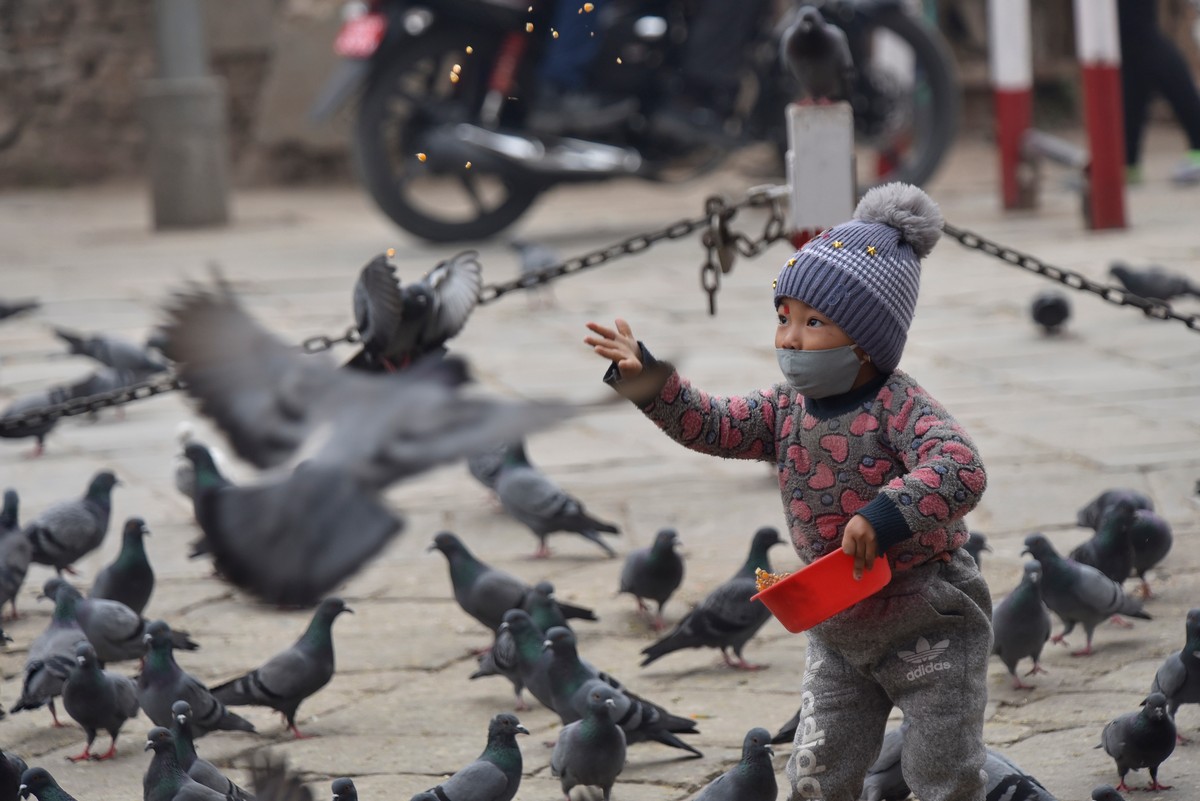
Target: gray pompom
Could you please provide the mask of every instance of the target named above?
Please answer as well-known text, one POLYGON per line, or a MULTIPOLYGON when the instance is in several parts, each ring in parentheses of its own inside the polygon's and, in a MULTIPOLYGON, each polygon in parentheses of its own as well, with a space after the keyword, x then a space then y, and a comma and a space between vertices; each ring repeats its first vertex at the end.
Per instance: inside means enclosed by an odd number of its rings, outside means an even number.
POLYGON ((855 220, 883 223, 898 229, 901 240, 909 244, 918 258, 923 258, 929 254, 940 237, 944 221, 937 204, 921 189, 909 184, 896 182, 871 188, 859 202, 853 215, 855 220))

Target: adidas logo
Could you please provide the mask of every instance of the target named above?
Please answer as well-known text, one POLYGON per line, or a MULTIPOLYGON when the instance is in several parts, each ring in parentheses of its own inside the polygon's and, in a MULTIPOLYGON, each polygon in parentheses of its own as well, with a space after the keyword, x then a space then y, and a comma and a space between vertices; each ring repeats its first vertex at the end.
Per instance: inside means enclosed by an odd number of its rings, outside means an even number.
POLYGON ((906 679, 912 681, 932 673, 950 669, 953 665, 948 661, 934 661, 948 650, 950 642, 947 638, 932 645, 924 638, 919 638, 913 651, 901 650, 897 654, 903 661, 916 666, 906 674, 906 679))

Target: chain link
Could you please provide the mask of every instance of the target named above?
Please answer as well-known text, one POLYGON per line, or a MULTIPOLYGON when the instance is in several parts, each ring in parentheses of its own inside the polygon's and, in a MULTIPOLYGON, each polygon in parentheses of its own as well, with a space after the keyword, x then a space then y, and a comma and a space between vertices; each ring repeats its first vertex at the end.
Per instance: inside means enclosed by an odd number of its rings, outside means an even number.
POLYGON ((1179 321, 1194 331, 1200 331, 1200 315, 1178 313, 1165 301, 1143 297, 1122 288, 1097 282, 1078 272, 1048 264, 1033 256, 992 241, 978 234, 946 223, 943 229, 945 234, 956 240, 965 247, 985 253, 1020 268, 1057 282, 1078 291, 1091 293, 1114 305, 1134 307, 1141 310, 1146 316, 1154 319, 1179 321))

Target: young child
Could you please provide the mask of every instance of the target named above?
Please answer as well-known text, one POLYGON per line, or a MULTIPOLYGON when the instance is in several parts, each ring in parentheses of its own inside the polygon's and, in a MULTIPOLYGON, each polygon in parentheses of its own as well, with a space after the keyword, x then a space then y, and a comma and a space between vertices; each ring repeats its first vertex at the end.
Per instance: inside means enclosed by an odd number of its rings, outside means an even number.
POLYGON ((717 398, 691 387, 670 365, 655 360, 620 318, 613 329, 591 322, 585 343, 613 363, 606 378, 676 442, 711 455, 775 462, 793 545, 805 563, 839 548, 855 557, 855 579, 880 556, 890 561, 894 577, 883 590, 810 630, 798 729, 787 771, 794 799, 857 801, 867 769, 878 755, 890 708, 899 705, 908 724, 902 763, 905 778, 921 801, 984 801, 982 725, 986 700, 986 668, 992 642, 990 593, 973 560, 959 548, 969 537, 962 517, 978 503, 987 479, 976 448, 956 420, 911 377, 897 369, 917 299, 921 262, 939 238, 943 221, 936 205, 916 186, 892 184, 868 191, 850 220, 818 236, 786 262, 773 286, 778 325, 774 343, 785 382, 741 397, 717 398))

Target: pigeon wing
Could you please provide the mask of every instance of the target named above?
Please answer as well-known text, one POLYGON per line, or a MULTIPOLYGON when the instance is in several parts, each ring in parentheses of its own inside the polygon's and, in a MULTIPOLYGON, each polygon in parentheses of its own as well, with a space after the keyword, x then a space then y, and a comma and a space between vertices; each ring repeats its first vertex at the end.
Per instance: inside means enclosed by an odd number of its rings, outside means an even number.
POLYGON ((452 799, 464 798, 474 801, 488 801, 504 796, 508 787, 508 778, 500 768, 487 761, 478 760, 466 766, 440 785, 445 797, 452 799))
POLYGON ((399 326, 403 315, 403 299, 396 275, 395 267, 388 263, 386 256, 380 255, 367 264, 361 271, 353 292, 353 304, 357 327, 363 339, 364 347, 374 352, 385 354, 393 334, 399 326))
POLYGON ((478 302, 482 285, 481 268, 475 251, 465 251, 434 267, 423 280, 433 291, 436 299, 434 311, 422 332, 418 346, 419 350, 440 346, 445 341, 460 332, 478 302))

